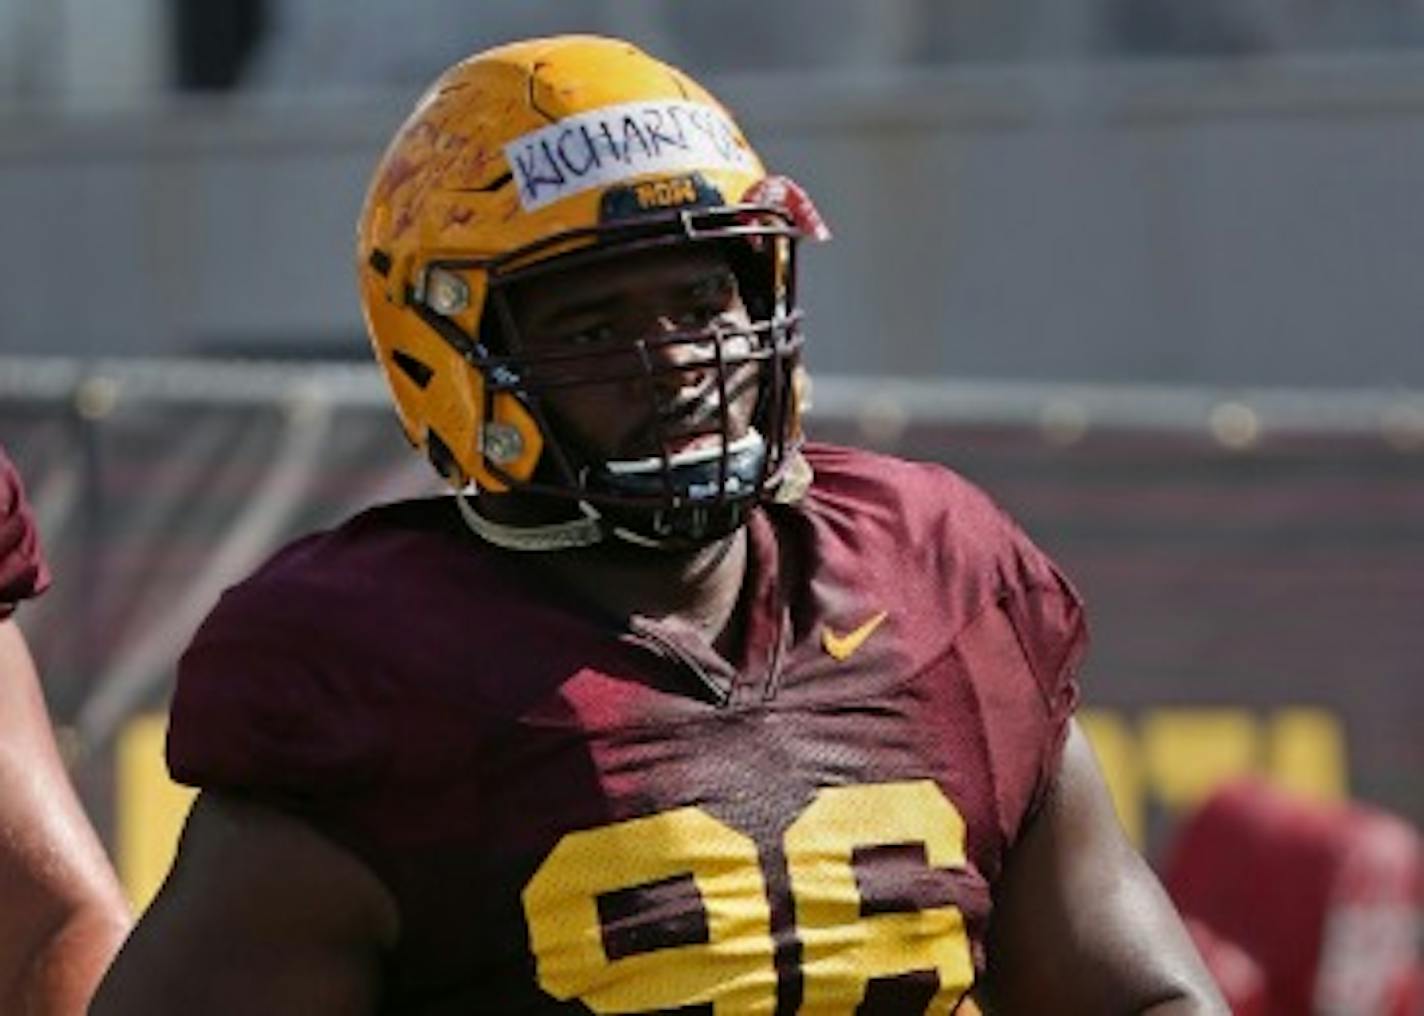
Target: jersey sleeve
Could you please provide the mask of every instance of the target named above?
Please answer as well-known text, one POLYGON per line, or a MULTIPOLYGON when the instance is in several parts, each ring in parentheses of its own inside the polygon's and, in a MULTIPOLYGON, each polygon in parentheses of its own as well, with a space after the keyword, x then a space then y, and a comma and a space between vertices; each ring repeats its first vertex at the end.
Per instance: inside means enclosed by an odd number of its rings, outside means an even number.
POLYGON ((167 743, 168 766, 175 781, 195 787, 255 795, 304 810, 331 808, 364 792, 377 778, 387 754, 386 712, 373 660, 363 659, 313 597, 289 595, 280 585, 250 581, 226 593, 180 660, 167 743))
POLYGON ((954 638, 954 653, 963 681, 971 689, 1000 831, 1005 845, 1015 843, 1055 782, 1072 716, 1080 698, 1078 671, 1087 651, 1088 632, 1082 599, 1060 569, 989 496, 965 480, 935 468, 930 475, 940 502, 949 506, 938 531, 942 545, 948 548, 939 578, 952 600, 950 616, 961 620, 954 638))
POLYGON ((1009 597, 1010 613, 1037 681, 1054 717, 1065 723, 1077 703, 1079 693, 1078 670, 1088 646, 1088 631, 1082 598, 1058 566, 1031 541, 1011 520, 1006 520, 1012 547, 1007 587, 1014 594, 1009 597))
POLYGON ((1017 720, 1028 731, 1015 767, 1023 769, 1022 785, 1029 793, 1009 831, 1012 837, 1037 810, 1056 777, 1070 723, 1080 697, 1079 671, 1090 643, 1085 611, 1079 594, 1055 563, 1007 516, 1003 516, 1006 551, 1000 563, 1000 592, 996 608, 1008 622, 1015 645, 1009 647, 1031 678, 1037 694, 1037 703, 1026 697, 1022 704, 1024 715, 1017 720))
POLYGON ((10 616, 19 602, 40 594, 50 584, 50 574, 40 546, 37 532, 19 475, 1 447, 0 450, 0 621, 10 616))

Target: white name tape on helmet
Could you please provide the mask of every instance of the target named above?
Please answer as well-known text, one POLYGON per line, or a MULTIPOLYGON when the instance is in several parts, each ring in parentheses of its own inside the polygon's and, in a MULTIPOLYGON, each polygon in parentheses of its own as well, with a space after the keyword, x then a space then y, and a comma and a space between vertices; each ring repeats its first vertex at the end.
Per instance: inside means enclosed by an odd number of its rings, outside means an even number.
POLYGON ((724 114, 708 105, 683 101, 644 101, 604 107, 559 121, 507 143, 503 148, 525 210, 532 211, 585 190, 652 173, 721 169, 751 170, 755 165, 754 156, 739 143, 736 129, 724 114))

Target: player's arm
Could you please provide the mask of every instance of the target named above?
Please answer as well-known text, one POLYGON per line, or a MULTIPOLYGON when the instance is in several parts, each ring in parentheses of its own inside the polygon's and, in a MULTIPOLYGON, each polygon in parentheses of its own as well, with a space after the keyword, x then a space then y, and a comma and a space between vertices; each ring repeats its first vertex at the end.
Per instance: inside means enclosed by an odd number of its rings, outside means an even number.
POLYGON ((106 857, 74 793, 55 746, 32 659, 19 628, 9 619, 0 621, 0 1013, 51 1016, 82 1013, 95 986, 129 927, 129 913, 106 857))
POLYGON ((1124 837, 1091 749, 1075 724, 1070 729, 1056 782, 1009 858, 996 898, 988 948, 989 966, 986 999, 993 1014, 1034 1013, 1076 1014, 1127 1013, 1183 1014, 1228 1013, 1174 909, 1152 871, 1124 837))
POLYGON ((200 1013, 209 1016, 261 1013, 271 1016, 304 1016, 315 1013, 350 1016, 375 1012, 380 998, 382 958, 398 935, 397 909, 387 889, 360 860, 298 819, 261 804, 203 792, 190 814, 172 871, 151 907, 146 911, 104 981, 91 1012, 99 1016, 156 1016, 200 1013))

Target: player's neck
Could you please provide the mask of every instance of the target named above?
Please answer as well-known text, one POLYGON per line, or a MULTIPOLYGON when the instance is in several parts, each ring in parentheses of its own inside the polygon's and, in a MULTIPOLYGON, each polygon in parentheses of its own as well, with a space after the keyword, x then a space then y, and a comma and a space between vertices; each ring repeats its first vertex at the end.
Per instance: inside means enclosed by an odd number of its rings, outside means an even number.
MULTIPOLYGON (((590 547, 531 554, 531 564, 548 574, 550 580, 588 604, 594 612, 626 618, 636 615, 662 620, 674 618, 694 627, 721 650, 737 642, 737 608, 747 569, 747 536, 745 527, 723 538, 693 549, 673 551, 645 548, 614 538, 590 547)), ((477 506, 481 514, 498 522, 529 525, 563 521, 570 511, 566 502, 532 497, 481 497, 477 506)))
POLYGON ((722 649, 732 631, 747 568, 747 536, 744 528, 725 538, 688 551, 656 551, 611 540, 599 546, 549 555, 546 562, 564 585, 598 609, 626 617, 637 615, 657 619, 675 618, 701 631, 708 641, 722 649))

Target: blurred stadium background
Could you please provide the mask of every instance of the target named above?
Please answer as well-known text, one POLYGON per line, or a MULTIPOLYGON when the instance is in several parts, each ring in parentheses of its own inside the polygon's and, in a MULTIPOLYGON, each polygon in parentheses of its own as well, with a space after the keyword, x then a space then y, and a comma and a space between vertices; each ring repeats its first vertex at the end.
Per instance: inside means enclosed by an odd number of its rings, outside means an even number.
POLYGON ((140 903, 164 871, 185 799, 161 774, 161 715, 177 654, 218 593, 286 538, 373 500, 435 490, 433 474, 406 451, 366 354, 350 267, 354 218, 375 156, 428 78, 462 53, 516 36, 579 29, 630 37, 700 76, 731 105, 768 160, 808 185, 838 237, 806 258, 816 434, 947 462, 984 484, 1065 564, 1089 600, 1096 632, 1085 714, 1128 830, 1159 859, 1180 818, 1226 778, 1253 772, 1309 799, 1361 801, 1424 823, 1424 202, 1424 0, 725 0, 715 3, 406 0, 0 0, 0 436, 26 476, 58 578, 52 594, 22 613, 85 797, 140 903))

